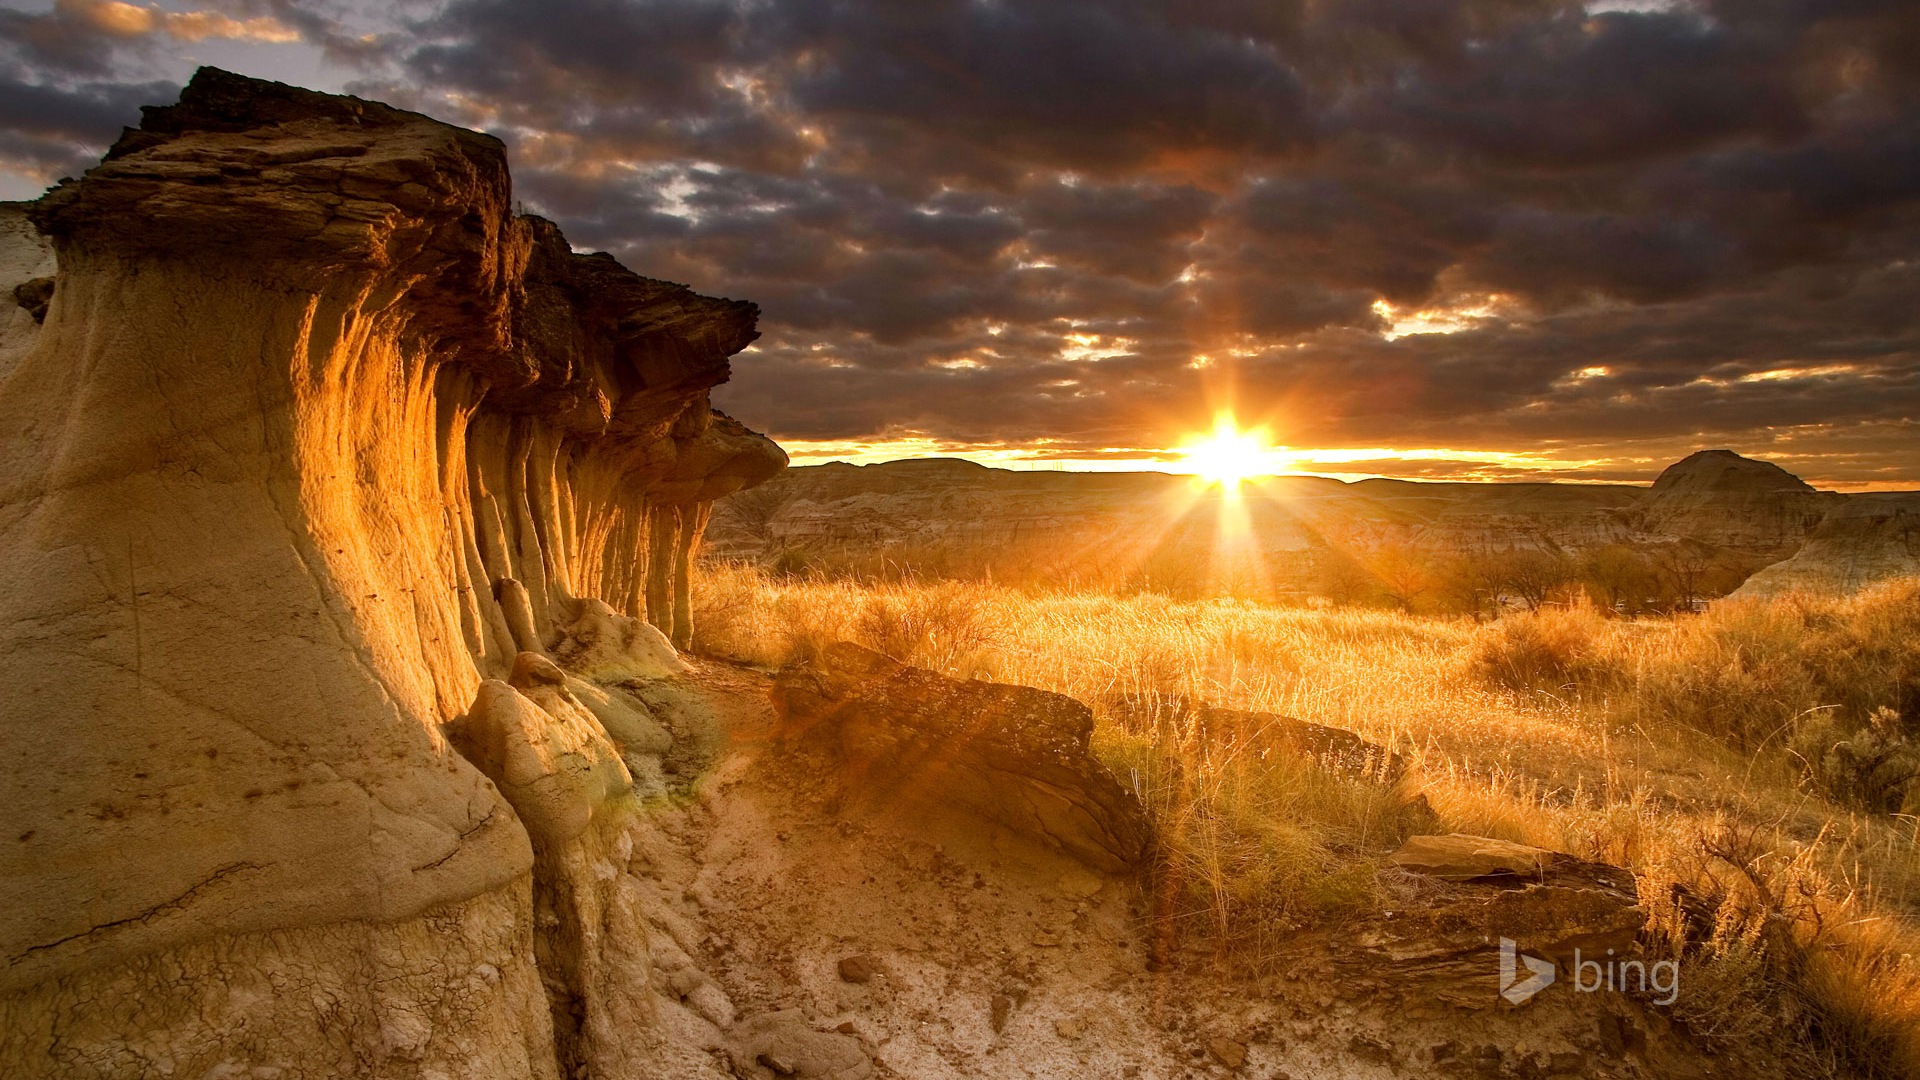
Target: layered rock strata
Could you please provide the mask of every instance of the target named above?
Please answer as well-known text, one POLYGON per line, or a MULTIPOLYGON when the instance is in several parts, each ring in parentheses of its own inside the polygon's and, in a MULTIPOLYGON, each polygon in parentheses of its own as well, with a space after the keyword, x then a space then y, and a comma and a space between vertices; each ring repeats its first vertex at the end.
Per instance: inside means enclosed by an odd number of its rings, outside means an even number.
POLYGON ((280 1076, 640 1076, 643 1039, 609 1040, 645 997, 644 947, 625 912, 621 818, 643 745, 623 745, 551 664, 557 659, 644 743, 662 731, 630 688, 678 667, 671 641, 689 639, 688 559, 714 499, 769 477, 785 463, 777 447, 709 408, 708 393, 755 334, 755 308, 635 275, 607 256, 576 254, 552 223, 515 214, 501 143, 409 112, 202 69, 172 107, 149 108, 95 169, 0 223, 17 309, 0 328, 0 773, 11 829, 0 851, 0 1075, 217 1075, 222 1068, 274 1067, 280 1076))
POLYGON ((1698 451, 1664 470, 1636 509, 1642 530, 1655 535, 1681 537, 1724 548, 1789 555, 1832 508, 1845 503, 1847 497, 1817 490, 1773 463, 1746 458, 1725 449, 1698 451))
MULTIPOLYGON (((1484 837, 1454 834, 1442 836, 1414 836, 1388 862, 1423 881, 1416 902, 1406 902, 1341 943, 1339 948, 1391 971, 1406 986, 1420 986, 1434 998, 1474 1010, 1498 1006, 1511 984, 1501 980, 1500 940, 1511 940, 1518 951, 1552 964, 1567 983, 1573 982, 1578 962, 1608 963, 1635 955, 1636 941, 1647 920, 1633 875, 1624 868, 1582 860, 1566 854, 1484 837)), ((1517 1005, 1529 999, 1518 995, 1505 999, 1517 1005)), ((1518 967, 1518 978, 1527 978, 1527 969, 1518 967)))
POLYGON ((1849 593, 1896 578, 1920 575, 1920 493, 1896 492, 1855 495, 1832 511, 1816 526, 1804 545, 1790 557, 1759 570, 1736 591, 1735 596, 1764 597, 1794 592, 1823 593, 1849 593))

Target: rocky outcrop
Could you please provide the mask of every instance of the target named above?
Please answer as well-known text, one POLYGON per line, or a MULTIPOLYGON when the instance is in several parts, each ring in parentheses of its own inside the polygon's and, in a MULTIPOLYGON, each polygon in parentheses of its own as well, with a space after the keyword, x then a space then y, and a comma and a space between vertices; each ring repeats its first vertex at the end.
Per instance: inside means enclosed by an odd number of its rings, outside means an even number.
MULTIPOLYGON (((9 1075, 214 1075, 246 1065, 288 1076, 639 1076, 638 1039, 608 1040, 645 1002, 645 949, 625 912, 620 814, 642 746, 620 746, 597 714, 540 665, 556 658, 581 679, 656 679, 677 664, 668 639, 687 640, 689 557, 714 499, 768 477, 785 463, 776 446, 710 410, 707 393, 754 335, 755 308, 635 275, 605 255, 577 255, 551 223, 514 214, 503 146, 495 139, 391 108, 202 69, 176 105, 151 109, 96 168, 19 213, 0 214, 0 268, 18 305, 0 321, 0 726, 11 831, 0 856, 0 1072, 9 1075)), ((626 688, 605 686, 603 711, 632 719, 650 708, 626 688)))
POLYGON ((1698 451, 1663 471, 1636 511, 1640 529, 1650 534, 1683 538, 1719 547, 1783 555, 1795 549, 1833 506, 1844 502, 1846 497, 1816 490, 1801 479, 1771 463, 1743 457, 1728 449, 1698 451))
POLYGON ((1489 838, 1456 834, 1412 837, 1388 862, 1424 880, 1418 900, 1401 904, 1354 937, 1358 952, 1392 969, 1404 984, 1424 986, 1434 997, 1475 1009, 1495 1007, 1508 987, 1494 980, 1500 969, 1500 938, 1512 940, 1514 949, 1553 966, 1561 976, 1572 976, 1577 959, 1607 962, 1630 956, 1646 920, 1632 873, 1622 868, 1581 860, 1565 854, 1489 838))
POLYGON ((1536 880, 1557 860, 1554 852, 1506 841, 1463 834, 1413 836, 1388 859, 1389 863, 1407 870, 1450 881, 1465 881, 1499 879, 1536 880))
POLYGON ((1395 786, 1408 779, 1408 761, 1401 755, 1350 731, 1272 713, 1224 708, 1176 696, 1115 696, 1104 702, 1107 713, 1129 731, 1162 733, 1169 726, 1201 745, 1242 747, 1244 752, 1264 758, 1277 752, 1307 760, 1318 768, 1336 774, 1395 786))
POLYGON ((1026 687, 956 679, 905 665, 857 645, 842 642, 828 647, 817 659, 785 670, 774 685, 774 698, 785 739, 824 751, 839 764, 840 782, 863 798, 907 801, 927 799, 958 807, 1042 841, 1104 872, 1119 873, 1138 867, 1148 852, 1151 834, 1142 806, 1088 750, 1094 720, 1086 705, 1062 695, 1026 687))
POLYGON ((1853 592, 1893 578, 1920 575, 1920 492, 1856 494, 1830 512, 1812 532, 1803 546, 1790 557, 1759 570, 1732 595, 1739 597, 1768 597, 1793 592, 1834 593, 1853 592))

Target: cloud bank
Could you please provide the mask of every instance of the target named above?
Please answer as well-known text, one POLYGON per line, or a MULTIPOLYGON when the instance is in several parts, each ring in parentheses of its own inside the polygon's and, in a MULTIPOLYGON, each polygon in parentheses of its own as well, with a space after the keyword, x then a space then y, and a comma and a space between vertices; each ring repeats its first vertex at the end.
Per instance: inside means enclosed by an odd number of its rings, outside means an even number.
POLYGON ((1294 448, 1462 451, 1365 460, 1369 470, 1422 476, 1540 472, 1639 479, 1687 448, 1727 444, 1831 481, 1920 483, 1920 7, 1888 0, 1723 0, 1634 5, 1509 0, 1251 0, 994 2, 471 0, 379 10, 257 2, 192 13, 89 0, 0 17, 0 153, 17 173, 51 177, 95 154, 137 103, 159 101, 194 34, 265 49, 296 39, 347 87, 498 132, 513 148, 519 197, 644 272, 761 303, 765 333, 721 403, 774 436, 824 448, 852 442, 1012 451, 1041 459, 1136 461, 1177 444, 1226 403, 1294 448))

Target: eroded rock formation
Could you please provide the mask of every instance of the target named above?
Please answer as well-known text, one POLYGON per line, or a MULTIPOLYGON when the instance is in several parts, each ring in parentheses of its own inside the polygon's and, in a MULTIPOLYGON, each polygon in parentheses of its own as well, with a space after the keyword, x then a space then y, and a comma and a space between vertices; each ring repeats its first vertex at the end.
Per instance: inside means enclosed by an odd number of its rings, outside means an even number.
POLYGON ((1920 493, 1895 492, 1854 495, 1827 515, 1792 556, 1759 570, 1736 591, 1737 596, 1762 597, 1794 592, 1847 593, 1898 577, 1920 575, 1920 493))
POLYGON ((202 69, 174 106, 152 108, 93 171, 0 222, 0 259, 16 303, 0 326, 0 776, 11 827, 0 853, 0 1075, 211 1075, 232 1064, 273 1064, 283 1076, 639 1076, 643 1039, 610 1040, 645 998, 645 943, 633 940, 618 818, 642 745, 621 745, 600 715, 625 717, 644 743, 662 736, 633 687, 674 670, 673 640, 688 640, 688 559, 713 499, 765 479, 785 464, 778 447, 710 409, 707 394, 754 336, 755 308, 635 275, 607 256, 575 254, 553 224, 513 213, 504 147, 495 139, 392 108, 202 69), (552 677, 551 656, 598 688, 600 712, 552 677))
POLYGON ((1783 556, 1794 551, 1834 505, 1844 503, 1846 497, 1817 490, 1775 464, 1743 457, 1727 449, 1699 451, 1664 469, 1637 509, 1642 529, 1655 535, 1681 537, 1716 546, 1783 556))
POLYGON ((1422 987, 1437 998, 1475 1009, 1496 1006, 1504 986, 1493 982, 1501 938, 1511 939, 1519 950, 1552 964, 1571 981, 1577 958, 1606 960, 1633 955, 1638 934, 1648 920, 1629 870, 1534 847, 1483 837, 1452 834, 1414 837, 1388 861, 1424 881, 1419 902, 1405 904, 1354 935, 1355 952, 1390 969, 1405 985, 1422 987))

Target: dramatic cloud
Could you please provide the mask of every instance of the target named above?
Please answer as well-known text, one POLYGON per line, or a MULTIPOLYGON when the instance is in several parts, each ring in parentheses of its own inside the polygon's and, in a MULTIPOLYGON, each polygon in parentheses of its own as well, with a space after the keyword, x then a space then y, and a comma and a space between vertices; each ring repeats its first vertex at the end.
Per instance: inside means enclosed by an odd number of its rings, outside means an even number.
POLYGON ((65 0, 47 12, 0 12, 0 154, 15 173, 48 179, 98 151, 139 102, 166 99, 150 81, 184 76, 187 45, 220 42, 222 62, 257 74, 234 51, 294 49, 340 85, 497 132, 512 146, 520 198, 642 271, 761 303, 765 334, 720 400, 750 423, 821 454, 857 443, 1074 461, 1151 459, 1229 404, 1330 470, 1429 475, 1535 470, 1633 478, 1702 443, 1774 455, 1822 480, 1920 483, 1920 8, 1891 0, 1695 0, 1576 3, 1569 0, 1100 0, 780 0, 473 0, 375 7, 248 0, 179 8, 65 0))

